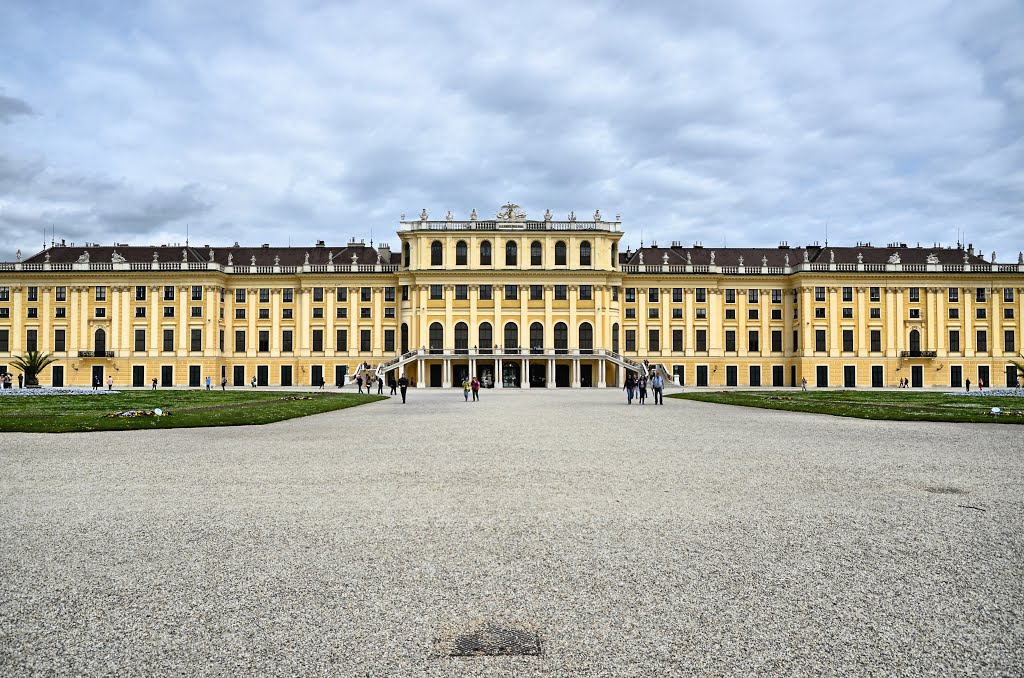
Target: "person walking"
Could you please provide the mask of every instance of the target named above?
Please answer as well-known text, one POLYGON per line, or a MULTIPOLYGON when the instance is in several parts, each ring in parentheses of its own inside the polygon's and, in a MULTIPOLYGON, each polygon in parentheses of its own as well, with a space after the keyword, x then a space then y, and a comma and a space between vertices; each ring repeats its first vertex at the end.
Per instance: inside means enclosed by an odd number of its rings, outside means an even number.
POLYGON ((107 386, 109 392, 110 390, 111 392, 114 381, 112 375, 109 375, 107 379, 107 386))
POLYGON ((966 391, 970 393, 971 381, 969 378, 965 380, 966 391))
POLYGON ((398 382, 400 392, 403 404, 407 403, 406 402, 406 398, 407 390, 409 383, 408 379, 404 373, 403 373, 398 382))
POLYGON ((155 376, 152 380, 152 390, 156 390, 157 388, 157 379, 155 376))
POLYGON ((383 378, 379 377, 376 377, 376 381, 378 386, 377 393, 379 395, 383 395, 383 387, 384 383, 383 378))
POLYGON ((653 390, 655 404, 659 404, 663 405, 663 391, 664 383, 662 377, 658 374, 656 372, 651 381, 652 390, 653 390))
POLYGON ((252 389, 253 388, 255 388, 257 384, 257 380, 256 376, 252 376, 250 381, 252 389))
POLYGON ((222 388, 222 391, 226 391, 226 387, 227 381, 226 376, 222 378, 220 384, 222 388))
POLYGON ((469 397, 471 390, 471 383, 468 376, 463 379, 462 387, 464 394, 464 401, 467 402, 469 401, 469 397))
POLYGON ((645 375, 641 375, 638 381, 638 392, 639 404, 643 405, 645 402, 647 394, 647 378, 645 375))
POLYGON ((101 384, 101 379, 99 375, 95 375, 93 379, 93 390, 97 390, 100 388, 101 384))
POLYGON ((17 378, 18 380, 18 388, 22 390, 24 383, 24 377, 23 373, 19 373, 17 378))
POLYGON ((635 380, 632 371, 626 375, 624 390, 626 390, 627 396, 627 404, 631 404, 634 396, 635 380))
POLYGON ((474 376, 472 380, 471 385, 472 393, 474 402, 479 402, 479 393, 481 385, 479 379, 474 376))
POLYGON ((356 379, 358 391, 359 394, 363 394, 362 393, 363 378, 361 374, 358 374, 356 379))
POLYGON ((801 383, 802 391, 807 391, 807 381, 806 377, 802 377, 801 383))
POLYGON ((207 375, 205 381, 206 390, 209 391, 211 390, 211 386, 212 380, 211 376, 207 375))
POLYGON ((392 373, 389 374, 389 379, 390 395, 396 395, 397 383, 392 373))

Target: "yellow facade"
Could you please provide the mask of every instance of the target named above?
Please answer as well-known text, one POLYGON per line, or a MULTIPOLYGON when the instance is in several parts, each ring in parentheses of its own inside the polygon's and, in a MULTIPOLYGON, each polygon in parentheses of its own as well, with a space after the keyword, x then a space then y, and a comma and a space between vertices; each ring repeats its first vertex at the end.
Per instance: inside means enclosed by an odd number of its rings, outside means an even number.
POLYGON ((806 378, 810 386, 894 386, 902 379, 921 387, 961 387, 966 379, 996 386, 1014 384, 1007 362, 1019 355, 1024 315, 1024 264, 993 264, 966 250, 889 247, 719 249, 674 246, 620 253, 621 223, 599 217, 529 220, 512 204, 491 220, 429 220, 426 216, 400 223, 398 252, 351 243, 335 252, 319 242, 316 248, 184 248, 172 248, 55 246, 24 261, 0 264, 0 367, 32 347, 59 357, 41 378, 42 384, 88 385, 95 376, 113 376, 117 386, 202 385, 207 377, 233 385, 293 385, 340 384, 366 368, 389 377, 403 371, 416 386, 451 386, 468 374, 491 378, 497 387, 616 386, 645 359, 688 386, 794 386, 806 378))

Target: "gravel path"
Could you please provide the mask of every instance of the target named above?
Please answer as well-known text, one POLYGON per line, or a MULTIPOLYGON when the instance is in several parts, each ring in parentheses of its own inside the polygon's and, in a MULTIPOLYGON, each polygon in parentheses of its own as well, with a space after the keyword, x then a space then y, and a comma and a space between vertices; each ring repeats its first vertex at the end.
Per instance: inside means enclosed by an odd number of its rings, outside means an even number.
POLYGON ((1018 427, 869 421, 669 400, 665 406, 627 406, 617 390, 484 392, 482 403, 464 403, 460 392, 411 390, 408 406, 397 399, 262 427, 52 435, 5 434, 0 449, 0 674, 459 676, 893 675, 992 676, 1024 673, 1024 448, 1018 427), (540 657, 437 657, 437 640, 489 624, 537 630, 543 650, 540 657))

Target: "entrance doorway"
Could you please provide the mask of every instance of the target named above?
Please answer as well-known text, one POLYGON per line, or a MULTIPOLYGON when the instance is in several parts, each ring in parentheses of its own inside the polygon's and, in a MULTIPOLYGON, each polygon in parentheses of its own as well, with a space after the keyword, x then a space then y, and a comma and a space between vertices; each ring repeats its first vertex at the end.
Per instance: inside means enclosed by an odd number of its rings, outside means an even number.
POLYGON ((263 365, 261 366, 257 366, 257 386, 269 386, 269 366, 263 365))
POLYGON ((989 366, 978 366, 978 383, 980 387, 983 383, 984 387, 991 387, 990 374, 990 370, 989 366))
POLYGON ((844 367, 844 387, 848 388, 852 388, 856 387, 856 366, 848 365, 844 367))
POLYGON ((468 363, 452 363, 453 381, 453 385, 460 387, 462 386, 464 380, 471 377, 469 374, 469 367, 468 363))
POLYGON ((340 387, 344 384, 347 372, 347 365, 335 365, 335 386, 340 387))
POLYGON ((956 388, 963 388, 963 367, 958 365, 956 366, 951 366, 950 371, 950 386, 956 388))
POLYGON ((429 386, 435 388, 440 388, 443 384, 443 366, 440 364, 430 364, 430 377, 429 386))
POLYGON ((880 365, 875 365, 871 367, 872 388, 882 388, 884 385, 884 367, 880 365))
POLYGON ((531 362, 529 366, 529 378, 531 387, 542 387, 546 386, 546 367, 544 363, 533 363, 531 362))
POLYGON ((1010 365, 1006 367, 1006 387, 1018 387, 1018 372, 1015 366, 1010 365))
POLYGON ((132 386, 137 388, 145 386, 145 367, 141 365, 136 365, 132 367, 132 386))
MULTIPOLYGON (((323 379, 323 365, 314 365, 310 367, 311 381, 311 386, 319 387, 323 379)), ((289 374, 289 383, 291 380, 289 374)))
POLYGON ((503 364, 503 373, 502 377, 503 381, 503 386, 507 388, 519 388, 521 381, 520 367, 517 361, 503 364))
POLYGON ((195 365, 191 365, 189 368, 188 386, 191 388, 196 388, 200 386, 201 378, 201 366, 195 365))
POLYGON ((566 364, 556 364, 555 371, 555 377, 556 387, 562 388, 571 386, 571 372, 570 365, 566 364))
POLYGON ((161 381, 160 385, 163 387, 173 387, 174 366, 164 365, 166 366, 161 366, 161 381))
POLYGON ((232 379, 232 385, 237 387, 240 386, 246 386, 245 371, 245 366, 235 365, 237 366, 233 366, 232 379))
POLYGON ((917 388, 923 387, 923 366, 917 365, 911 367, 911 383, 912 387, 917 388))
POLYGON ((774 365, 772 368, 772 387, 784 387, 784 375, 785 373, 784 366, 780 365, 774 365))
POLYGON ((593 387, 593 366, 589 364, 580 364, 580 387, 593 387))
POLYGON ((816 367, 816 387, 821 388, 828 387, 829 384, 828 379, 828 365, 821 365, 816 367))
POLYGON ((102 386, 104 382, 104 369, 102 365, 94 365, 91 369, 91 385, 97 384, 97 377, 98 379, 98 383, 102 386))
POLYGON ((292 386, 292 365, 281 365, 280 368, 280 380, 281 386, 292 386))
POLYGON ((696 368, 696 385, 699 387, 704 387, 708 386, 708 367, 705 365, 698 365, 696 368))
POLYGON ((52 371, 52 378, 51 385, 54 387, 64 387, 64 366, 53 366, 52 371))

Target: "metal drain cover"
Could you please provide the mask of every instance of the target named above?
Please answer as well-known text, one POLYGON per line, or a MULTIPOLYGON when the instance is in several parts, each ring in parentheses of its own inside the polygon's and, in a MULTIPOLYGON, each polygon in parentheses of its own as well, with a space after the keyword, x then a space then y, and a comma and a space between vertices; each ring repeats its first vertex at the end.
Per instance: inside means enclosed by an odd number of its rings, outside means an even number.
POLYGON ((438 636, 435 640, 436 655, 454 657, 495 656, 539 656, 541 652, 541 643, 536 631, 521 625, 489 621, 477 623, 472 626, 438 636))

